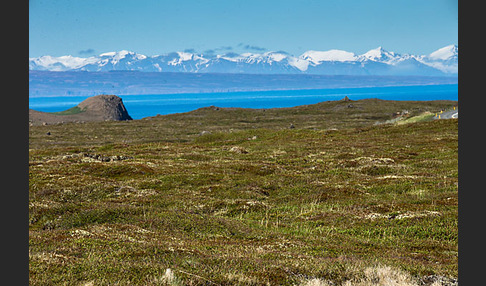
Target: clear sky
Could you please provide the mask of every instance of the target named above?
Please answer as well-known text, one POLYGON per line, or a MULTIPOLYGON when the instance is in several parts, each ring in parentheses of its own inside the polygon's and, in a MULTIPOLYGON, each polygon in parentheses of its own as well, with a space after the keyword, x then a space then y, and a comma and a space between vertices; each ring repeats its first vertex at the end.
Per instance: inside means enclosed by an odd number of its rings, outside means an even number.
POLYGON ((128 50, 150 56, 185 50, 203 53, 211 50, 217 53, 232 52, 243 52, 284 51, 297 56, 308 50, 321 50, 340 49, 359 54, 380 46, 387 50, 399 53, 428 54, 449 44, 458 44, 458 0, 205 0, 29 0, 29 57, 48 55, 57 56, 68 55, 86 57, 112 51, 128 50))

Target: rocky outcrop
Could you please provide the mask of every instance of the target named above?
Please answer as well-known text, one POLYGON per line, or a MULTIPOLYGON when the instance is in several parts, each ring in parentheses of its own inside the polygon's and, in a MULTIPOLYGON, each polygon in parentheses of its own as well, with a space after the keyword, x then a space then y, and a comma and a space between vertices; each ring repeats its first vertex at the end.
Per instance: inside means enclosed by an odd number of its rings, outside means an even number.
POLYGON ((78 107, 83 111, 87 112, 101 116, 105 120, 132 120, 125 107, 123 103, 121 98, 115 95, 98 95, 93 97, 88 98, 79 104, 78 103, 78 107))
POLYGON ((70 122, 104 121, 113 121, 132 120, 131 116, 128 113, 123 103, 121 98, 115 95, 99 95, 88 98, 74 107, 63 112, 50 113, 37 111, 30 109, 29 112, 29 123, 32 125, 42 125, 63 123, 70 122))

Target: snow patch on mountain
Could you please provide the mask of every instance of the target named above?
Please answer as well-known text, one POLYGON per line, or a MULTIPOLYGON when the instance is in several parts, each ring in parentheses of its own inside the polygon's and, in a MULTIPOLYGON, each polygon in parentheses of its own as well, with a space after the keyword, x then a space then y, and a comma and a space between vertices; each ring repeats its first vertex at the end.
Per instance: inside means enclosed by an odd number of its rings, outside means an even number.
POLYGON ((299 58, 292 57, 290 58, 289 59, 289 65, 290 65, 294 67, 303 72, 304 72, 308 69, 309 63, 309 61, 299 58))
POLYGON ((328 51, 317 51, 311 50, 304 53, 300 56, 301 59, 306 60, 315 65, 317 65, 325 61, 337 61, 341 62, 350 61, 355 61, 357 58, 354 53, 349 52, 341 50, 332 49, 328 51))
POLYGON ((268 52, 264 54, 271 60, 276 62, 280 62, 289 56, 283 53, 273 52, 268 52))

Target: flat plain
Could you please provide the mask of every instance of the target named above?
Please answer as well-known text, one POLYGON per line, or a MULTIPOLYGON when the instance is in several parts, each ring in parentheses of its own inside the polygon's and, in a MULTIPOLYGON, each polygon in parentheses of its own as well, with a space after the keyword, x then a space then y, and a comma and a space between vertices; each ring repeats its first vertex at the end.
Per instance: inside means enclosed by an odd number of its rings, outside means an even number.
POLYGON ((29 127, 29 277, 31 285, 379 285, 380 275, 387 269, 388 278, 399 283, 386 285, 432 285, 431 277, 453 280, 458 278, 458 119, 432 120, 435 113, 457 107, 457 101, 387 101, 371 99, 332 101, 290 108, 268 109, 249 109, 208 107, 185 113, 151 117, 138 120, 55 124, 29 127))

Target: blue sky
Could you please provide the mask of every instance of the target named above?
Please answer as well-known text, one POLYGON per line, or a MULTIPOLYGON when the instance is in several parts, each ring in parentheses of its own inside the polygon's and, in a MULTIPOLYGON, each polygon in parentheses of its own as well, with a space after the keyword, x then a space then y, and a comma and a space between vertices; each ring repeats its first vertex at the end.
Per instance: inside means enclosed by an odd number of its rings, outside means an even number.
POLYGON ((359 54, 380 46, 390 51, 401 53, 428 54, 439 48, 452 44, 458 44, 458 0, 247 0, 157 0, 29 0, 29 57, 48 55, 57 56, 68 55, 85 57, 112 51, 128 50, 147 55, 156 55, 185 50, 203 53, 211 50, 216 53, 241 52, 285 51, 296 56, 308 50, 321 50, 340 49, 359 54))

